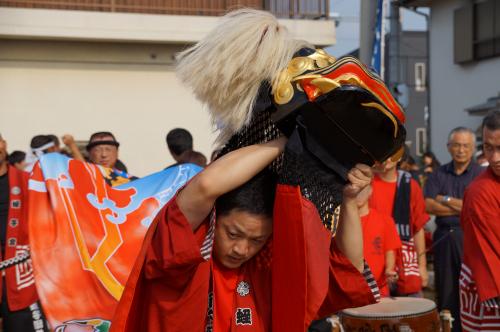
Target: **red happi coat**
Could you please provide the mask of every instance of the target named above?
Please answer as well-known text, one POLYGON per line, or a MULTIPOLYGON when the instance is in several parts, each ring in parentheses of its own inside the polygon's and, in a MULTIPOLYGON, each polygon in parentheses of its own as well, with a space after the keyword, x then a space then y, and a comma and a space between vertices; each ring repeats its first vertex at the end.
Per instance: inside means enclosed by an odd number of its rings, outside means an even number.
MULTIPOLYGON (((333 249, 330 236, 320 223, 319 216, 313 204, 301 197, 299 187, 279 186, 276 196, 272 252, 270 243, 256 256, 242 266, 238 279, 238 286, 243 280, 248 287, 248 294, 238 292, 234 295, 231 332, 250 331, 254 332, 275 331, 303 331, 313 318, 330 314, 342 308, 360 306, 375 302, 375 298, 363 275, 356 270, 345 257, 333 249), (287 321, 274 327, 276 318, 284 315, 287 321), (297 227, 289 228, 295 235, 291 238, 287 237, 289 225, 297 223, 297 227), (280 237, 275 236, 280 233, 289 240, 285 246, 280 237), (318 237, 306 242, 310 236, 318 237), (281 253, 278 258, 274 249, 281 253), (287 253, 282 251, 285 247, 289 249, 287 253), (279 280, 274 277, 286 276, 279 280)), ((211 258, 215 220, 205 222, 194 232, 178 207, 174 197, 158 215, 148 231, 141 251, 130 276, 111 325, 111 332, 124 331, 175 332, 188 331, 197 332, 212 331, 213 303, 210 295, 213 281, 211 258)))
POLYGON ((461 225, 464 235, 464 252, 463 263, 471 271, 472 277, 476 284, 480 302, 483 302, 489 299, 500 297, 500 179, 496 177, 490 168, 478 176, 469 186, 464 195, 464 201, 461 216, 461 225))
MULTIPOLYGON (((417 252, 415 246, 414 235, 423 228, 426 223, 430 218, 425 211, 425 203, 422 191, 419 185, 412 177, 410 180, 410 197, 408 202, 410 211, 409 230, 412 238, 408 241, 402 240, 402 245, 401 249, 396 251, 396 266, 398 270, 398 275, 397 288, 400 295, 420 292, 422 288, 422 283, 419 269, 417 252)), ((373 193, 369 200, 370 207, 375 209, 387 215, 392 216, 397 192, 399 188, 398 184, 404 174, 398 171, 398 182, 386 182, 376 174, 372 183, 373 189, 373 193)), ((402 228, 397 228, 401 237, 402 228)))
MULTIPOLYGON (((5 250, 5 257, 1 257, 1 260, 10 259, 22 253, 29 251, 28 224, 28 186, 29 174, 13 167, 9 166, 8 170, 9 188, 9 207, 7 223, 6 245, 5 250)), ((12 311, 17 311, 28 307, 38 299, 35 286, 31 259, 5 269, 5 275, 8 307, 12 311)), ((2 287, 3 278, 0 278, 0 297, 3 288, 2 287)))
POLYGON ((500 331, 500 180, 489 167, 473 181, 465 192, 461 217, 461 225, 464 236, 464 254, 460 279, 460 306, 461 322, 463 330, 472 331, 500 331))
POLYGON ((410 184, 410 193, 411 195, 409 204, 410 208, 410 231, 413 237, 408 241, 402 241, 402 249, 397 253, 396 264, 399 269, 397 284, 397 289, 400 294, 410 294, 420 292, 422 288, 422 282, 418 262, 418 254, 416 250, 415 242, 413 236, 422 229, 430 218, 425 209, 425 203, 423 194, 419 184, 411 177, 410 184))

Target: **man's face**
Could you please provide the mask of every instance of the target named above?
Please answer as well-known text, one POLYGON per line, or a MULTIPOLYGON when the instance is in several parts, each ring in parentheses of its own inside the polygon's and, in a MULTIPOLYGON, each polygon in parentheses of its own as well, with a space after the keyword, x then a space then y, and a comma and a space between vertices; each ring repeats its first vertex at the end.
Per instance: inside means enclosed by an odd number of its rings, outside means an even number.
POLYGON ((430 166, 432 163, 432 158, 428 156, 426 156, 423 158, 423 162, 424 166, 430 166))
POLYGON ((462 164, 468 163, 472 158, 474 151, 474 139, 472 134, 468 132, 455 132, 450 138, 448 145, 448 150, 454 162, 462 164))
MULTIPOLYGON (((89 152, 89 156, 91 161, 96 164, 106 167, 110 168, 114 168, 118 158, 118 149, 116 146, 104 144, 105 145, 98 145, 92 148, 89 152)), ((92 142, 99 141, 110 141, 114 139, 110 136, 105 136, 99 138, 93 139, 92 142)))
POLYGON ((7 161, 7 144, 5 140, 0 136, 0 164, 2 164, 7 161))
POLYGON ((272 222, 271 218, 261 215, 256 215, 241 211, 233 210, 228 214, 217 218, 217 223, 215 232, 214 251, 216 259, 225 267, 232 269, 237 268, 257 254, 265 245, 272 232, 272 222))
POLYGON ((490 130, 487 128, 483 128, 483 151, 486 158, 491 168, 495 175, 500 177, 500 130, 490 130))
POLYGON ((23 161, 13 164, 13 166, 19 170, 24 171, 27 165, 26 161, 23 160, 23 161))

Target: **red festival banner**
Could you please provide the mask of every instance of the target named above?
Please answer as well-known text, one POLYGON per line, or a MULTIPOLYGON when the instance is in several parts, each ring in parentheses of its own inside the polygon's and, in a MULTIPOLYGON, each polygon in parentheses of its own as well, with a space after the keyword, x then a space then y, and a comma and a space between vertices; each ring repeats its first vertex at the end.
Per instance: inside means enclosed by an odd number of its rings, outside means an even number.
POLYGON ((108 185, 104 176, 109 172, 99 166, 74 160, 58 154, 49 154, 42 157, 32 172, 29 185, 29 228, 31 252, 35 275, 35 282, 42 306, 51 328, 55 331, 108 331, 115 309, 140 248, 147 229, 154 217, 182 185, 201 170, 198 166, 189 164, 172 167, 144 178, 114 187, 108 185))

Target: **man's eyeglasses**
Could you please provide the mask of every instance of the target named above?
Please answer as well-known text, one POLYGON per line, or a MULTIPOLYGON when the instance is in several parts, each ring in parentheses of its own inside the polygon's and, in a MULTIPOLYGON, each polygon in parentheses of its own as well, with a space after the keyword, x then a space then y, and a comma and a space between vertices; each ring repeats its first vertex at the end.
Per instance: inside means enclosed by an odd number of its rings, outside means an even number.
POLYGON ((451 143, 448 143, 448 147, 449 147, 453 149, 460 149, 461 147, 467 150, 468 150, 472 149, 472 145, 470 144, 451 143))

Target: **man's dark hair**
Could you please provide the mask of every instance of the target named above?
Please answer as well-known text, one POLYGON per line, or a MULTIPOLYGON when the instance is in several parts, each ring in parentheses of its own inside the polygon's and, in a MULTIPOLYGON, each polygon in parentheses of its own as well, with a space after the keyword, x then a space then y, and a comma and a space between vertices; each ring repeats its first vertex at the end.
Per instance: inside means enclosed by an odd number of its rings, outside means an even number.
POLYGON ((49 143, 53 142, 51 138, 47 135, 36 135, 31 139, 30 146, 32 149, 36 149, 41 147, 49 143))
POLYGON ((19 163, 25 160, 26 154, 26 153, 22 151, 16 150, 9 154, 8 159, 8 161, 10 165, 14 165, 17 163, 19 163))
POLYGON ((441 164, 435 155, 432 151, 426 151, 422 156, 422 158, 428 157, 429 158, 432 160, 432 165, 435 166, 440 166, 441 164))
POLYGON ((50 134, 48 135, 47 135, 54 143, 56 147, 59 147, 60 146, 60 142, 59 138, 56 135, 50 134))
POLYGON ((274 200, 277 180, 275 174, 266 169, 241 186, 219 197, 216 201, 216 212, 218 216, 228 215, 233 210, 244 212, 255 215, 263 215, 272 218, 273 212, 274 200))
POLYGON ((490 111, 483 120, 482 124, 482 128, 487 128, 487 129, 492 131, 499 130, 500 128, 500 111, 498 110, 493 110, 495 111, 490 111))
POLYGON ((111 132, 98 132, 94 133, 90 136, 89 141, 85 149, 89 152, 94 147, 98 145, 112 145, 118 148, 120 144, 119 143, 111 132), (106 140, 99 140, 106 137, 110 137, 110 139, 106 140))
POLYGON ((188 130, 181 128, 175 128, 169 132, 166 136, 166 142, 169 149, 172 153, 176 155, 180 155, 186 151, 189 151, 193 149, 193 140, 192 136, 188 130))
POLYGON ((472 137, 474 142, 474 146, 475 146, 476 138, 474 131, 469 128, 461 126, 460 126, 451 130, 451 131, 448 136, 448 142, 450 141, 452 136, 457 133, 469 133, 472 137))
POLYGON ((110 132, 105 131, 101 132, 97 132, 92 134, 89 139, 89 142, 91 142, 96 139, 100 139, 106 137, 111 137, 112 139, 112 141, 116 141, 116 139, 114 135, 110 132))

